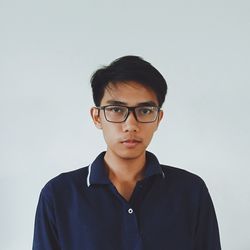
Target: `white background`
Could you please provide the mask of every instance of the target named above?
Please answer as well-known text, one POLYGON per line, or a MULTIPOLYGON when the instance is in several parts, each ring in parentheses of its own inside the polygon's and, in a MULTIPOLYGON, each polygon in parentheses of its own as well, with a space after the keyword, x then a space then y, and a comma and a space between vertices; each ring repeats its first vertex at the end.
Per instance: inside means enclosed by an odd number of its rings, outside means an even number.
POLYGON ((250 197, 249 134, 250 120, 249 116, 250 94, 249 78, 250 62, 250 1, 211 0, 207 1, 133 1, 107 0, 57 1, 53 0, 31 1, 0 0, 0 153, 0 250, 24 250, 31 249, 35 211, 40 190, 48 180, 60 173, 85 166, 91 162, 100 151, 105 150, 105 145, 100 131, 95 128, 90 119, 89 109, 93 105, 89 80, 93 71, 118 57, 129 54, 139 55, 153 64, 166 77, 169 87, 168 97, 164 106, 165 117, 149 149, 157 155, 162 163, 186 169, 199 175, 205 180, 214 202, 220 227, 222 247, 228 250, 250 250, 249 226, 250 197))

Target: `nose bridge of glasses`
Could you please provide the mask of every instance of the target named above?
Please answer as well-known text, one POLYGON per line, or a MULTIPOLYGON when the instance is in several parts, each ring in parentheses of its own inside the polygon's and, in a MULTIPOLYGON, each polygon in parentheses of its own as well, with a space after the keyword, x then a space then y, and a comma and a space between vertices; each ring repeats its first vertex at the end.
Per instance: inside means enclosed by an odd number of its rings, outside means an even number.
POLYGON ((134 117, 135 120, 138 121, 135 109, 137 108, 135 107, 127 107, 127 114, 125 120, 126 121, 130 115, 130 113, 132 113, 134 117))

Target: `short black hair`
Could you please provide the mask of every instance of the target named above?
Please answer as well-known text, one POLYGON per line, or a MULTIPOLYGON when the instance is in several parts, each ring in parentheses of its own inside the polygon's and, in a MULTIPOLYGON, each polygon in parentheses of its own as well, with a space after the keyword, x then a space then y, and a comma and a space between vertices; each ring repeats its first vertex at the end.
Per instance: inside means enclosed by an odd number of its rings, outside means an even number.
POLYGON ((143 85, 148 87, 154 91, 157 97, 160 108, 165 101, 165 97, 167 93, 167 85, 166 81, 159 71, 148 62, 142 58, 137 56, 130 55, 128 56, 121 57, 115 60, 109 65, 101 68, 94 72, 91 78, 91 83, 93 98, 94 102, 96 106, 100 106, 101 101, 103 97, 105 89, 109 83, 115 84, 120 82, 133 81, 137 82, 143 85))

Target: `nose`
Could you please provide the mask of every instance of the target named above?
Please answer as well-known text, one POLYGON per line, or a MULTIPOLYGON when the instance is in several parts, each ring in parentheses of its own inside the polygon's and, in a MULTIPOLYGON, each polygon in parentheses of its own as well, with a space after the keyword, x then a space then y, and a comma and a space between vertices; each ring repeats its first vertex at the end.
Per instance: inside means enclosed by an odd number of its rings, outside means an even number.
POLYGON ((126 132, 138 132, 139 128, 138 127, 138 122, 135 117, 135 114, 131 111, 130 111, 127 118, 123 124, 123 130, 126 132))

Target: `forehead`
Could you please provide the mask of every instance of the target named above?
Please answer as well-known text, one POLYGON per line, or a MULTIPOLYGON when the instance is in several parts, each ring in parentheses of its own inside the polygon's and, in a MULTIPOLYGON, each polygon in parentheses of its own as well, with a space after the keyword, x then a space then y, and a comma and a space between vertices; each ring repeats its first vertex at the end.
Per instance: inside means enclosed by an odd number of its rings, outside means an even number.
POLYGON ((157 97, 155 93, 152 89, 137 82, 132 81, 128 81, 126 82, 120 82, 113 84, 114 83, 109 83, 105 89, 103 97, 101 101, 101 105, 105 105, 110 104, 117 102, 119 102, 122 104, 131 106, 135 106, 141 103, 151 103, 156 105, 157 106, 158 105, 158 101, 157 97))

